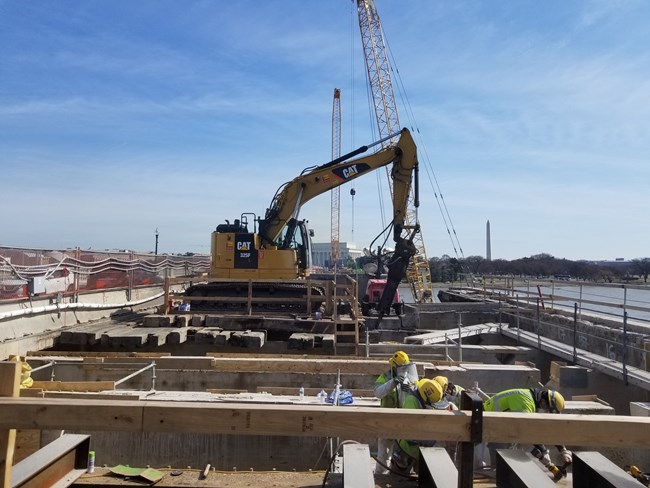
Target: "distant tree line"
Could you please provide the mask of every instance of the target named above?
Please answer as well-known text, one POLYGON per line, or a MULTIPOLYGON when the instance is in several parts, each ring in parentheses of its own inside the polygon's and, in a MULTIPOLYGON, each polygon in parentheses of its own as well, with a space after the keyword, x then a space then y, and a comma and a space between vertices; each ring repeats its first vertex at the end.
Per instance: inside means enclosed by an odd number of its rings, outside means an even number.
POLYGON ((630 261, 598 262, 582 260, 576 261, 556 258, 549 254, 542 253, 528 257, 521 258, 510 261, 499 259, 489 261, 480 256, 471 256, 464 258, 454 258, 447 255, 429 259, 431 279, 435 282, 457 281, 462 274, 470 273, 474 275, 501 275, 519 277, 530 277, 542 279, 571 279, 585 281, 610 283, 640 281, 646 284, 650 273, 650 258, 646 257, 634 259, 630 261))

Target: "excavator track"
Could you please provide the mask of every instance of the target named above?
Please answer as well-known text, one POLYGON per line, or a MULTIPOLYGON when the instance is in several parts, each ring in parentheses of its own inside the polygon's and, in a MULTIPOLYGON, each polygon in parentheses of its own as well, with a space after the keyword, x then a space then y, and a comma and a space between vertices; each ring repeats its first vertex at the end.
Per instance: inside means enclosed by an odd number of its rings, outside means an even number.
MULTIPOLYGON (((191 310, 199 312, 246 312, 248 308, 247 300, 228 301, 227 298, 247 299, 249 291, 248 282, 210 282, 190 286, 185 292, 185 296, 191 297, 191 310), (199 300, 200 297, 224 299, 219 301, 205 300, 199 300)), ((252 282, 252 296, 256 299, 252 304, 252 311, 261 313, 268 312, 308 313, 307 300, 307 284, 275 282, 252 282)), ((317 311, 325 300, 323 287, 311 286, 311 296, 323 296, 323 300, 312 301, 311 311, 317 311)))

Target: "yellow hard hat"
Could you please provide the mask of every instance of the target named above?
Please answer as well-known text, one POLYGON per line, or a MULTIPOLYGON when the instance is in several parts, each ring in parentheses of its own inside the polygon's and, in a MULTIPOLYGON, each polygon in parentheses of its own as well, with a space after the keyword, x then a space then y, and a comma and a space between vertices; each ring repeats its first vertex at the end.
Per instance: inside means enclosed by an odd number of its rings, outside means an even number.
POLYGON ((389 360, 391 368, 396 368, 394 367, 405 365, 410 363, 410 360, 407 354, 403 351, 396 351, 393 355, 389 360))
POLYGON ((447 377, 443 376, 437 376, 433 378, 433 381, 437 382, 441 387, 443 391, 443 392, 448 390, 449 385, 449 381, 447 377))
POLYGON ((563 396, 559 392, 555 390, 548 390, 548 395, 549 411, 555 413, 561 413, 564 409, 565 405, 565 401, 563 396))
POLYGON ((442 399, 443 395, 443 391, 441 385, 436 381, 429 379, 425 378, 417 381, 416 385, 419 393, 422 399, 428 404, 432 405, 438 402, 442 399))

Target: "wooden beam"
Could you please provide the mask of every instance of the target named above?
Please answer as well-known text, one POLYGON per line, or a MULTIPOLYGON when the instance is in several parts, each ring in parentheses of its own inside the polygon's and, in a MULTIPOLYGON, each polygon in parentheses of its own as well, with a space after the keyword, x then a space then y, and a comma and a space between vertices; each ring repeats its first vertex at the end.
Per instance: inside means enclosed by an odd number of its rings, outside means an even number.
MULTIPOLYGON (((214 357, 213 370, 228 372, 262 372, 285 373, 325 373, 336 374, 338 370, 343 374, 379 375, 389 369, 388 360, 370 360, 326 359, 301 359, 269 357, 261 357, 249 358, 242 358, 214 357)), ((433 363, 417 362, 417 366, 419 375, 424 375, 425 368, 433 368, 433 363)))
POLYGON ((112 381, 84 381, 74 382, 52 381, 33 381, 33 387, 45 391, 58 391, 81 392, 96 392, 115 389, 115 383, 112 381))
MULTIPOLYGON (((269 435, 362 438, 374 437, 469 442, 471 415, 466 411, 456 412, 429 410, 384 409, 369 407, 318 405, 278 405, 188 402, 16 398, 0 398, 0 429, 26 428, 86 431, 111 431, 228 434, 233 435, 269 435)), ((483 442, 516 442, 522 444, 576 445, 639 448, 650 449, 650 417, 615 416, 611 415, 534 414, 485 412, 483 418, 483 442)))
POLYGON ((16 430, 16 445, 14 455, 14 464, 18 463, 35 452, 40 448, 40 443, 41 431, 34 429, 21 430, 16 430))
MULTIPOLYGON (((4 488, 11 488, 11 474, 14 457, 14 453, 16 437, 16 429, 9 427, 4 428, 0 427, 0 485, 4 488)), ((16 361, 7 361, 5 362, 0 362, 0 397, 18 397, 20 388, 21 363, 16 361)))

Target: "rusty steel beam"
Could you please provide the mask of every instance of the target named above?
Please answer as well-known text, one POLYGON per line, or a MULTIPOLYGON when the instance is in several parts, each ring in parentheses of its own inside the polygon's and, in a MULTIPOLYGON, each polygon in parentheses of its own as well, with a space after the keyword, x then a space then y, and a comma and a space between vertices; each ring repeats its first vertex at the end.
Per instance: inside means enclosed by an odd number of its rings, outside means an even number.
POLYGON ((88 463, 90 436, 77 434, 65 434, 13 466, 11 478, 11 488, 49 486, 68 486, 86 471, 88 463))

